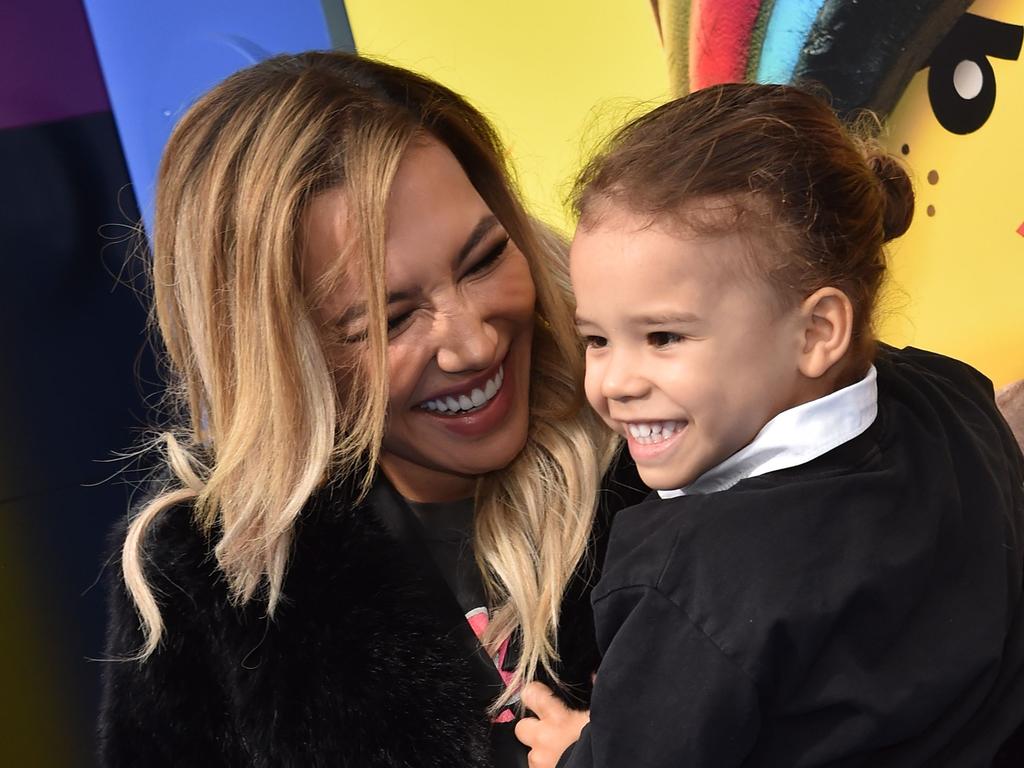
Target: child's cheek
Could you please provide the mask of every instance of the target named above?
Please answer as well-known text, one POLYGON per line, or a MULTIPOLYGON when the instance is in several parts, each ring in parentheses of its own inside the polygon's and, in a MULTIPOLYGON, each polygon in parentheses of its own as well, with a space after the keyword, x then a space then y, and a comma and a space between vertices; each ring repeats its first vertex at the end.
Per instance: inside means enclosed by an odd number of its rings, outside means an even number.
POLYGON ((588 355, 587 357, 584 384, 585 395, 590 407, 594 409, 607 423, 607 410, 605 401, 601 394, 601 381, 600 364, 595 361, 588 355))

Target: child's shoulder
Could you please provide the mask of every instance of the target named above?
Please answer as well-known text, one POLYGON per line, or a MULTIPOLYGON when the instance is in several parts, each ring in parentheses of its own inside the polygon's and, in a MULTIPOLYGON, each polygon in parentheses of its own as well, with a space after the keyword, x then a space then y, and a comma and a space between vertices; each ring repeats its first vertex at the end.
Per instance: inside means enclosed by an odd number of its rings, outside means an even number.
POLYGON ((1022 471, 1020 451, 1012 434, 997 406, 991 380, 965 362, 939 354, 911 347, 897 349, 881 345, 877 359, 880 412, 888 421, 888 433, 904 443, 904 450, 918 454, 922 466, 935 466, 926 453, 941 444, 943 457, 949 457, 950 471, 959 473, 967 483, 970 479, 970 467, 983 465, 1003 477, 1019 476, 1022 471))
POLYGON ((832 547, 838 556, 848 548, 851 530, 866 523, 851 510, 864 506, 871 489, 846 472, 810 470, 806 473, 774 474, 748 480, 727 491, 662 499, 653 494, 645 502, 621 511, 614 521, 605 567, 605 578, 595 593, 626 586, 649 586, 687 603, 705 587, 716 592, 757 592, 760 584, 793 576, 801 581, 815 564, 836 562, 836 558, 821 558, 832 547))
POLYGON ((937 414, 950 407, 982 412, 1000 422, 994 400, 994 390, 991 380, 966 362, 937 353, 913 347, 898 349, 880 343, 876 363, 879 374, 880 396, 901 402, 912 407, 928 401, 937 414))

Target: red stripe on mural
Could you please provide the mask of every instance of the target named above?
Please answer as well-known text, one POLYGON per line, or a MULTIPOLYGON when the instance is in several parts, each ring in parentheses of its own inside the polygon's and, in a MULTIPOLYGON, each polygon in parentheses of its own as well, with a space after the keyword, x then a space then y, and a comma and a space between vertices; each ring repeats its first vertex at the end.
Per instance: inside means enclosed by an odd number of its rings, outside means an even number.
POLYGON ((695 90, 719 83, 744 81, 751 38, 761 4, 761 0, 692 0, 690 14, 689 65, 690 73, 690 89, 695 90))

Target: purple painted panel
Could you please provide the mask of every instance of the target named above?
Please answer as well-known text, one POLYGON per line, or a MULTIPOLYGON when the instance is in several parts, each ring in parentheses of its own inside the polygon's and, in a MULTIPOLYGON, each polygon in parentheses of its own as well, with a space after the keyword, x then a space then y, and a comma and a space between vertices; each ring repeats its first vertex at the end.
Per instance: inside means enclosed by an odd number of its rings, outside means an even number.
POLYGON ((80 0, 4 0, 0 15, 0 129, 54 121, 109 110, 109 103, 87 20, 80 0))

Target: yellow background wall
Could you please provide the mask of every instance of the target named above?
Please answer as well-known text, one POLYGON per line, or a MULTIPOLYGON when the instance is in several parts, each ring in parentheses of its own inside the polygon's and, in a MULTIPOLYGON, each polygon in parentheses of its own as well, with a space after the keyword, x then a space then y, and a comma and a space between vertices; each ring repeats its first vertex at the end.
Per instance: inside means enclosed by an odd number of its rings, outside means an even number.
POLYGON ((644 111, 667 98, 668 83, 658 32, 650 5, 643 0, 559 0, 553 3, 536 0, 466 2, 462 0, 345 0, 357 50, 425 74, 461 93, 493 120, 505 140, 519 171, 521 187, 534 212, 548 222, 565 227, 569 221, 561 205, 588 139, 595 140, 631 110, 644 111))

